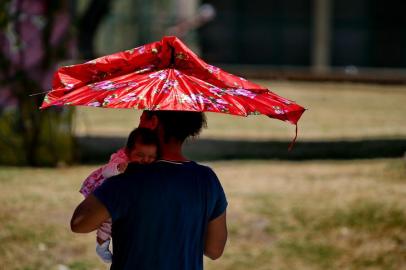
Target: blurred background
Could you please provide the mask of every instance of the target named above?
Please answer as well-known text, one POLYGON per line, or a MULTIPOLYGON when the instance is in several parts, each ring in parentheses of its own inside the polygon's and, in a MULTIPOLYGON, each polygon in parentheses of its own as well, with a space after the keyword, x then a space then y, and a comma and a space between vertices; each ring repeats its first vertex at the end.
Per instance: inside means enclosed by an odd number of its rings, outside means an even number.
POLYGON ((51 88, 52 75, 60 66, 84 62, 100 56, 132 48, 161 39, 165 35, 176 35, 207 62, 265 85, 278 94, 293 100, 307 108, 299 123, 299 136, 293 151, 286 150, 295 133, 295 126, 263 116, 245 118, 208 113, 208 127, 198 139, 188 142, 185 151, 189 157, 214 168, 222 182, 229 200, 229 239, 224 256, 218 261, 205 261, 207 269, 406 269, 406 31, 405 2, 398 0, 379 1, 375 0, 250 0, 199 1, 195 0, 60 0, 2 0, 0 6, 0 193, 0 263, 10 269, 108 269, 94 253, 95 235, 73 235, 69 229, 69 221, 74 208, 82 199, 78 191, 82 182, 90 172, 108 160, 110 155, 123 145, 129 132, 137 125, 140 112, 129 110, 113 110, 82 107, 72 108, 64 107, 39 110, 45 92, 51 88))

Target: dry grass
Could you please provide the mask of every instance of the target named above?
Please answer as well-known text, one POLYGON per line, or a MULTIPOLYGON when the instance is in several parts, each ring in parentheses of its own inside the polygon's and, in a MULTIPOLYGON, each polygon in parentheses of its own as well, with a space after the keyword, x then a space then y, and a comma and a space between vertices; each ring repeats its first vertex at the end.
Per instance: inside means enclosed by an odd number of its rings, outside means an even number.
MULTIPOLYGON (((265 269, 406 269, 406 169, 404 160, 398 159, 338 162, 326 161, 297 162, 251 161, 216 162, 210 163, 221 179, 229 200, 228 219, 230 231, 229 241, 224 256, 216 262, 206 261, 207 269, 229 270, 265 269)), ((82 180, 94 167, 80 166, 57 169, 0 168, 0 240, 0 265, 7 265, 7 269, 57 269, 58 265, 65 265, 72 269, 107 269, 105 265, 99 262, 94 252, 94 235, 77 235, 70 233, 68 225, 73 208, 82 198, 77 191, 82 180)))
MULTIPOLYGON (((209 163, 218 174, 225 188, 229 201, 228 215, 230 235, 224 256, 220 260, 213 262, 205 260, 206 269, 227 270, 239 270, 254 269, 258 270, 355 269, 381 269, 406 270, 406 165, 404 159, 382 159, 374 160, 286 162, 270 161, 234 161, 209 163)), ((106 269, 94 252, 95 238, 94 234, 78 235, 70 233, 69 222, 73 209, 82 198, 77 191, 82 181, 95 166, 77 166, 72 168, 41 169, 0 167, 0 268, 15 270, 60 269, 82 270, 87 269, 106 269)), ((262 82, 279 94, 295 100, 309 109, 304 115, 300 123, 300 139, 305 140, 380 138, 406 138, 406 126, 404 122, 406 94, 405 87, 353 84, 262 82)), ((295 128, 283 122, 260 117, 241 118, 209 113, 209 129, 202 134, 203 138, 268 140, 292 138, 295 128)), ((114 136, 125 137, 138 122, 139 112, 128 110, 111 110, 80 108, 77 112, 76 133, 81 135, 114 136)))
POLYGON ((374 161, 340 162, 307 162, 295 163, 273 162, 248 162, 216 163, 212 165, 219 174, 228 193, 230 202, 229 221, 231 228, 230 242, 224 259, 209 265, 216 269, 406 269, 406 186, 405 164, 398 160, 376 160, 374 161))
MULTIPOLYGON (((308 109, 299 123, 299 138, 303 140, 336 139, 369 138, 382 137, 406 137, 406 127, 404 117, 406 113, 406 86, 370 85, 344 83, 340 84, 334 83, 274 82, 264 81, 259 83, 266 85, 273 91, 281 95, 294 100, 308 109)), ((281 121, 269 119, 263 116, 253 116, 246 119, 241 117, 218 114, 208 114, 209 129, 204 131, 202 137, 206 138, 267 140, 268 139, 288 139, 294 135, 294 127, 281 121)), ((125 110, 112 110, 89 108, 82 107, 77 112, 76 133, 81 134, 104 136, 126 136, 132 128, 138 124, 139 111, 125 110)))

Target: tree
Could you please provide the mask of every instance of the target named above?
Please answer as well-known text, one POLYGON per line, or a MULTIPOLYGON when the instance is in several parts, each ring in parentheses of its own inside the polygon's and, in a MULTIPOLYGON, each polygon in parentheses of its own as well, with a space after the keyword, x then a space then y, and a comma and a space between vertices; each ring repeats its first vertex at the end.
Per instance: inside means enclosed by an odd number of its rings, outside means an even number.
MULTIPOLYGON (((62 0, 58 1, 48 0, 3 0, 0 4, 0 144, 1 151, 0 163, 13 164, 27 164, 32 166, 47 165, 55 165, 61 162, 71 163, 75 158, 74 147, 74 139, 72 129, 73 109, 65 108, 53 108, 42 111, 38 109, 43 99, 43 95, 30 96, 30 94, 50 89, 52 75, 60 62, 75 57, 77 48, 74 36, 75 30, 80 32, 79 37, 81 44, 92 40, 102 19, 107 13, 110 0, 99 1, 106 7, 97 13, 90 7, 94 7, 96 0, 92 1, 83 16, 78 22, 87 25, 94 20, 91 28, 78 26, 77 30, 71 26, 73 20, 72 5, 74 1, 62 0)), ((90 42, 90 50, 94 44, 90 42)))

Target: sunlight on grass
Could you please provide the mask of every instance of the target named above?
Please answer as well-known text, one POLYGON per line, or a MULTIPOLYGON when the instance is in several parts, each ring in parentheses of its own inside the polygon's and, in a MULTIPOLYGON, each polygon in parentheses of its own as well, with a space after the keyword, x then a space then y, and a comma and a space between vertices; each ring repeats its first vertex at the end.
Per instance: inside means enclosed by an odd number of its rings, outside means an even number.
MULTIPOLYGON (((348 83, 319 83, 297 82, 259 81, 259 83, 267 86, 278 94, 294 100, 308 109, 304 114, 299 123, 299 140, 373 138, 381 137, 394 138, 406 136, 406 126, 404 122, 406 95, 406 86, 354 84, 348 83)), ((215 113, 207 113, 209 129, 203 131, 202 138, 240 139, 263 140, 288 140, 294 137, 294 126, 278 120, 270 119, 265 116, 251 116, 246 118, 215 113)), ((76 133, 80 135, 113 136, 126 136, 138 123, 140 112, 136 110, 117 110, 82 107, 78 107, 76 118, 76 133)))
POLYGON ((324 244, 314 243, 310 241, 301 239, 298 239, 293 241, 287 241, 279 243, 278 247, 285 256, 289 259, 293 260, 299 258, 304 261, 313 265, 317 265, 321 267, 329 268, 335 259, 339 257, 340 251, 331 244, 324 244))
POLYGON ((386 205, 377 201, 375 202, 361 201, 353 203, 342 209, 332 209, 328 210, 329 213, 324 214, 322 218, 314 225, 318 230, 329 229, 336 227, 344 227, 374 232, 377 233, 384 231, 386 229, 401 229, 406 227, 406 217, 403 209, 399 206, 392 206, 386 205))
MULTIPOLYGON (((282 270, 299 269, 401 269, 406 263, 405 249, 406 237, 406 177, 403 159, 381 159, 382 160, 281 162, 275 161, 236 161, 207 163, 215 170, 222 182, 229 201, 228 216, 229 240, 223 257, 216 261, 205 260, 206 270, 278 269, 282 270)), ((69 222, 73 209, 83 199, 78 190, 82 181, 96 166, 78 166, 69 168, 41 169, 2 167, 0 171, 0 241, 0 263, 10 269, 62 269, 79 270, 108 268, 95 255, 95 234, 74 234, 70 232, 69 222)))
MULTIPOLYGON (((297 162, 258 160, 211 162, 206 164, 213 167, 223 184, 229 203, 228 210, 229 240, 223 257, 216 261, 204 260, 207 270, 306 270, 379 269, 398 270, 406 268, 406 163, 404 158, 390 159, 335 161, 322 160, 297 162)), ((98 166, 94 165, 51 169, 43 168, 28 168, 0 167, 0 268, 16 270, 69 270, 99 270, 109 268, 95 255, 95 234, 74 234, 70 232, 69 223, 73 209, 83 199, 78 191, 84 178, 98 166)), ((259 81, 276 93, 296 101, 308 109, 299 123, 299 140, 355 140, 373 138, 406 138, 405 116, 406 86, 372 85, 341 83, 319 83, 259 81)), ((200 137, 227 140, 290 140, 294 134, 294 126, 262 116, 242 117, 207 113, 209 127, 200 137)), ((131 110, 112 110, 80 107, 76 112, 75 133, 79 135, 126 137, 132 128, 138 125, 139 111, 131 110)), ((254 149, 247 147, 246 151, 252 153, 254 149)))

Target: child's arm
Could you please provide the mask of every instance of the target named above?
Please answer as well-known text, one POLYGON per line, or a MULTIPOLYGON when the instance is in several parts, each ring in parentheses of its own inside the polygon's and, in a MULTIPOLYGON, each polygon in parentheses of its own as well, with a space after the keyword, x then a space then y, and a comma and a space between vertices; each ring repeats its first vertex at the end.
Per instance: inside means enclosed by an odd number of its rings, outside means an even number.
POLYGON ((84 181, 79 191, 82 194, 86 197, 88 197, 93 191, 100 183, 98 183, 99 181, 102 169, 103 168, 99 168, 91 173, 84 181))
POLYGON ((128 162, 128 159, 124 149, 119 149, 116 153, 112 154, 109 163, 103 166, 102 169, 102 174, 104 178, 108 178, 119 174, 123 172, 124 172, 125 169, 128 162))

